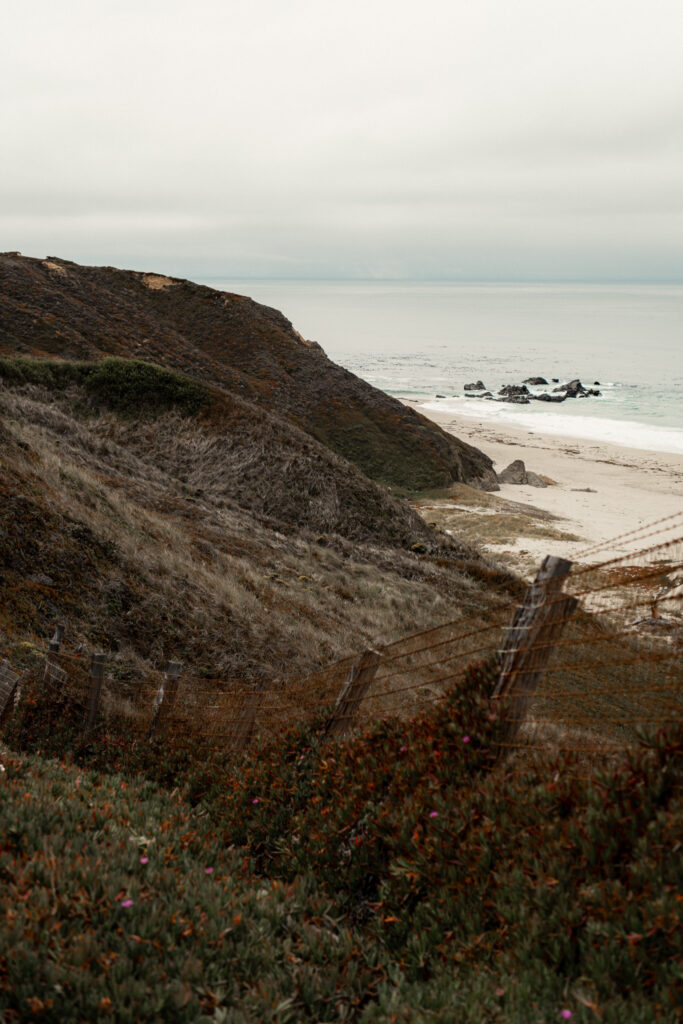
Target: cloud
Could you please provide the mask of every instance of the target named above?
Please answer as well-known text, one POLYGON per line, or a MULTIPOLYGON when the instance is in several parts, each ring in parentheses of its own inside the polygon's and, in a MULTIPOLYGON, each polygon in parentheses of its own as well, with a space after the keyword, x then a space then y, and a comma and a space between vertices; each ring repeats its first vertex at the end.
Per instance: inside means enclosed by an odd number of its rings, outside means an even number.
POLYGON ((683 169, 683 69, 679 53, 683 8, 669 0, 574 3, 537 0, 425 0, 420 4, 383 0, 334 4, 321 0, 233 0, 101 2, 27 0, 7 14, 0 49, 0 87, 7 98, 0 113, 3 160, 0 201, 1 247, 103 263, 146 261, 146 265, 176 273, 299 274, 488 277, 609 276, 677 279, 683 272, 683 234, 680 230, 683 169))

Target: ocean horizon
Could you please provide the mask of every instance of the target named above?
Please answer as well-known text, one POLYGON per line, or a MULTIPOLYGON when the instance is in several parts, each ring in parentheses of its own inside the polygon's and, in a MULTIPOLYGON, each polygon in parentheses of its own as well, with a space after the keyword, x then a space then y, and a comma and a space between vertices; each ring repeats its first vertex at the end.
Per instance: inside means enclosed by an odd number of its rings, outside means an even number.
POLYGON ((238 292, 281 311, 305 338, 319 342, 330 358, 390 395, 423 403, 430 409, 521 427, 533 432, 554 434, 654 451, 683 453, 683 284, 569 284, 342 281, 260 280, 204 278, 200 282, 221 290, 238 292), (549 388, 531 388, 536 394, 576 378, 601 392, 600 397, 568 399, 560 404, 534 402, 525 406, 465 397, 464 385, 481 380, 494 397, 504 384, 518 384, 532 375, 546 378, 549 388))

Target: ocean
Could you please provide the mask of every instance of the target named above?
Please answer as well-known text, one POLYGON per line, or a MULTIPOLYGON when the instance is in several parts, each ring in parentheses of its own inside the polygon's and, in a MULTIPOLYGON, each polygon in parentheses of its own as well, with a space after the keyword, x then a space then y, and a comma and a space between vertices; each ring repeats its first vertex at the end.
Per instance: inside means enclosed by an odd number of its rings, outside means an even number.
MULTIPOLYGON (((246 295, 282 311, 304 337, 320 342, 329 357, 389 394, 424 402, 428 408, 538 431, 656 451, 683 453, 683 285, 477 284, 406 282, 343 282, 204 279, 201 283, 246 295), (600 397, 570 399, 559 405, 536 402, 520 406, 465 397, 464 384, 481 380, 495 396, 503 384, 518 384, 531 375, 558 379, 563 383, 578 377, 587 388, 599 381, 600 397)), ((556 385, 531 390, 539 393, 556 385)))

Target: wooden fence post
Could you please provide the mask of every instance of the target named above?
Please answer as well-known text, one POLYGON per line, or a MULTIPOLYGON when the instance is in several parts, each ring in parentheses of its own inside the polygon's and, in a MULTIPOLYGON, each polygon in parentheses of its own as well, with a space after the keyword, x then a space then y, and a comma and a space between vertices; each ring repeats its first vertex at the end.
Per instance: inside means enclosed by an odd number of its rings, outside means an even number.
POLYGON ((14 672, 11 665, 7 660, 3 660, 0 664, 0 729, 10 717, 14 709, 14 701, 19 685, 21 677, 19 673, 14 672))
POLYGON ((87 738, 94 729, 97 720, 103 680, 106 656, 102 653, 94 653, 92 656, 89 677, 89 688, 85 729, 85 734, 87 738))
POLYGON ((357 713, 359 704, 365 695, 377 671, 381 656, 379 652, 368 648, 351 668, 347 678, 338 696, 332 716, 327 725, 327 735, 334 738, 341 736, 351 728, 357 713))
POLYGON ((494 698, 506 700, 509 719, 505 737, 505 744, 511 743, 520 729, 535 691, 566 623, 576 609, 578 602, 574 597, 561 597, 561 592, 572 564, 571 562, 554 556, 547 556, 540 567, 535 580, 528 590, 521 606, 517 609, 502 651, 500 674, 493 693, 494 698))
POLYGON ((58 624, 55 629, 53 636, 49 643, 45 661, 45 668, 44 677, 47 678, 53 675, 52 668, 56 667, 57 663, 55 656, 59 651, 66 627, 62 624, 58 624))
POLYGON ((248 745, 254 731, 256 716, 265 695, 265 684, 263 680, 254 684, 254 690, 247 693, 234 729, 231 745, 233 751, 237 753, 243 751, 248 745))
POLYGON ((154 701, 154 708, 150 736, 153 736, 157 729, 161 730, 165 727, 169 714, 175 703, 178 693, 179 679, 182 673, 182 664, 174 661, 169 661, 165 665, 160 686, 154 701))

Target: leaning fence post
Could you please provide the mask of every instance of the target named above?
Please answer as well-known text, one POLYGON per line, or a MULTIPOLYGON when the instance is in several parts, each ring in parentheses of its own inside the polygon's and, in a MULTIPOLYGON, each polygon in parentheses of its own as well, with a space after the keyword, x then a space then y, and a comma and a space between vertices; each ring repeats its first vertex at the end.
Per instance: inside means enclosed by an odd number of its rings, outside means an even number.
POLYGON ((508 725, 504 740, 507 745, 514 740, 524 720, 528 708, 554 648, 560 637, 566 623, 579 603, 574 597, 561 597, 561 592, 573 562, 553 556, 546 556, 521 605, 516 612, 501 653, 501 664, 499 677, 493 692, 493 698, 507 700, 508 725))
POLYGON ((106 656, 102 653, 94 653, 91 659, 91 663, 89 675, 89 688, 85 732, 87 737, 94 729, 97 719, 103 681, 106 656))
POLYGON ((155 697, 152 723, 150 732, 152 736, 157 729, 164 729, 169 714, 175 703, 178 692, 179 681, 182 671, 182 664, 174 661, 168 661, 164 668, 161 683, 155 697))
POLYGON ((19 673, 14 672, 11 665, 7 660, 3 660, 0 664, 0 729, 4 725, 11 715, 14 709, 14 701, 19 685, 21 677, 19 673))
POLYGON ((58 624, 55 629, 53 636, 49 643, 45 661, 45 668, 44 677, 47 678, 51 675, 51 667, 57 664, 55 655, 59 652, 65 629, 64 624, 58 624))
POLYGON ((248 745, 253 733, 257 713, 265 695, 265 684, 263 680, 255 683, 253 691, 249 691, 245 696, 241 710, 235 726, 231 745, 233 752, 242 752, 248 745))
POLYGON ((351 728, 358 709, 358 705, 365 695, 377 671, 381 656, 379 652, 368 648, 351 668, 337 699, 333 713, 327 725, 327 734, 331 737, 339 737, 351 728))

